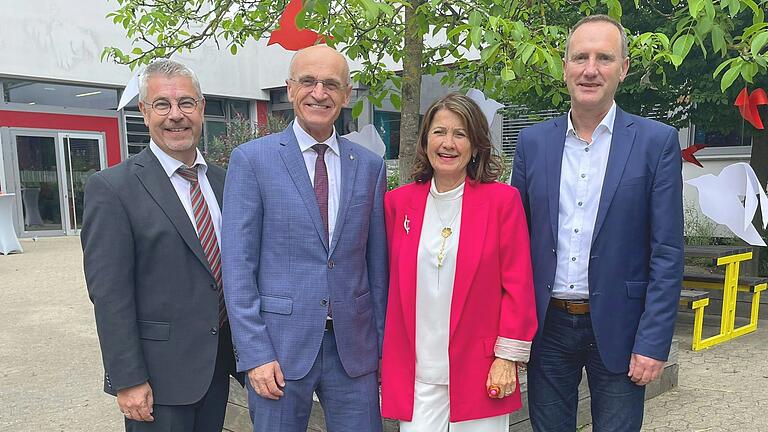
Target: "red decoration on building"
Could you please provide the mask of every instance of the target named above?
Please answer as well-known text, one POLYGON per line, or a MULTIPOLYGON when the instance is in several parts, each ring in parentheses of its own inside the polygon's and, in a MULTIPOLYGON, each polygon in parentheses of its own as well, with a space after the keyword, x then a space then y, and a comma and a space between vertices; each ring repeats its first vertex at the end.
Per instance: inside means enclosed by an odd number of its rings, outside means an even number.
POLYGON ((287 50, 296 51, 314 45, 319 41, 324 42, 326 38, 309 29, 299 29, 296 24, 296 18, 302 8, 302 0, 290 0, 283 14, 279 20, 279 27, 271 33, 269 40, 267 45, 278 44, 287 50))
POLYGON ((694 155, 697 151, 707 146, 703 144, 695 144, 681 150, 682 157, 685 161, 699 166, 703 168, 703 166, 697 159, 694 155))
POLYGON ((746 87, 739 93, 733 105, 738 106, 738 107, 742 117, 757 129, 764 129, 762 121, 759 115, 758 106, 761 105, 768 105, 768 96, 764 89, 755 89, 750 95, 746 87))

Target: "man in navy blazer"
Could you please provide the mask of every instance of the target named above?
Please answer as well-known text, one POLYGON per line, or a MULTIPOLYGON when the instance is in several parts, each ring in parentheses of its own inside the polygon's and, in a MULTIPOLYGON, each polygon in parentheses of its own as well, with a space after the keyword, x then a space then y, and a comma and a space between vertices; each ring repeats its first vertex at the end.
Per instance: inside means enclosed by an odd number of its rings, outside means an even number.
POLYGON ((387 295, 387 252, 382 198, 386 190, 386 167, 381 157, 337 135, 333 125, 351 93, 347 60, 332 48, 320 45, 299 51, 292 60, 287 84, 296 119, 285 131, 240 145, 231 155, 224 197, 223 230, 223 262, 225 295, 232 331, 238 371, 248 371, 249 406, 254 432, 303 432, 307 428, 314 392, 322 403, 328 431, 381 431, 377 370, 379 366, 387 295))
POLYGON ((584 18, 574 26, 567 40, 563 74, 572 100, 569 115, 543 122, 521 131, 514 162, 513 184, 520 190, 530 228, 534 280, 540 329, 534 341, 528 371, 530 416, 534 431, 575 431, 579 382, 586 367, 592 402, 593 430, 598 431, 639 431, 642 424, 645 385, 661 376, 670 348, 682 280, 683 264, 683 225, 681 159, 677 130, 667 125, 623 112, 614 102, 615 89, 625 77, 629 66, 624 28, 610 17, 599 15, 584 18))

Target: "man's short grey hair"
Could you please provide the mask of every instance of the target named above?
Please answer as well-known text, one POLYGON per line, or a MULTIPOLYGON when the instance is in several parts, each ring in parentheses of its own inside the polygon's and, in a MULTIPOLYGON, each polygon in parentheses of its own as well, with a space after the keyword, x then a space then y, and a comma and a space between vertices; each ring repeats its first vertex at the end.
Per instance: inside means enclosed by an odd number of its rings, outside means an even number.
POLYGON ((185 65, 174 60, 162 58, 154 60, 148 65, 139 78, 139 92, 140 100, 145 101, 147 94, 148 83, 150 76, 159 75, 167 77, 179 77, 177 76, 187 77, 191 79, 196 90, 198 99, 202 98, 202 90, 198 79, 195 73, 185 65))
POLYGON ((610 16, 602 14, 598 14, 585 17, 580 20, 571 28, 565 44, 565 58, 567 61, 571 38, 576 29, 582 25, 587 23, 598 22, 605 22, 614 25, 619 31, 621 38, 621 49, 622 59, 627 58, 628 54, 628 39, 624 28, 620 22, 610 16))

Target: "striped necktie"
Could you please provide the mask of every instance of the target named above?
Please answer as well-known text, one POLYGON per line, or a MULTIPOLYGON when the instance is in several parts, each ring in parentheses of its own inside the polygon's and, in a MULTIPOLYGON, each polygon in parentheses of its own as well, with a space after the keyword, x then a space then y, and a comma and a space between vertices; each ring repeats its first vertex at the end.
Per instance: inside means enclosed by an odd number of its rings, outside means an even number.
POLYGON ((183 165, 176 172, 190 183, 190 196, 194 215, 197 227, 197 232, 204 252, 217 285, 219 313, 219 323, 220 327, 224 325, 227 320, 227 315, 222 288, 221 259, 220 251, 213 223, 208 206, 202 193, 198 179, 197 168, 198 164, 191 168, 183 165))

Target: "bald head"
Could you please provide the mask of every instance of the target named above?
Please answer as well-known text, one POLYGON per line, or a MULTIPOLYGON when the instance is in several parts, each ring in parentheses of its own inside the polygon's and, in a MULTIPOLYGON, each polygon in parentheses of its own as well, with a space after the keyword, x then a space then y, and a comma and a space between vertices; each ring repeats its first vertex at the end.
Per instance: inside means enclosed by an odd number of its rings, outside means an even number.
POLYGON ((290 77, 294 79, 303 74, 307 67, 321 59, 330 66, 337 68, 341 71, 341 75, 347 81, 342 84, 349 84, 350 80, 349 73, 349 67, 346 58, 336 50, 326 45, 316 45, 299 50, 295 53, 291 61, 289 71, 290 77))

